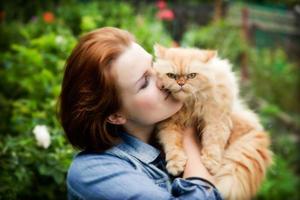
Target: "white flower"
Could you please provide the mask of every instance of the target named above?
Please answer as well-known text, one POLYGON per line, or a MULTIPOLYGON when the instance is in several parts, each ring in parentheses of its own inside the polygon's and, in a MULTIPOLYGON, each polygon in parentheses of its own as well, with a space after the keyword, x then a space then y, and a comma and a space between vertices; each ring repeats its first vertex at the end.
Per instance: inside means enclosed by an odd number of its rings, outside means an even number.
POLYGON ((57 45, 61 45, 64 44, 65 40, 63 36, 59 35, 57 37, 56 35, 55 41, 57 45))
POLYGON ((46 149, 50 146, 51 140, 50 135, 46 126, 44 125, 37 125, 33 130, 33 132, 37 141, 37 145, 42 147, 46 149))

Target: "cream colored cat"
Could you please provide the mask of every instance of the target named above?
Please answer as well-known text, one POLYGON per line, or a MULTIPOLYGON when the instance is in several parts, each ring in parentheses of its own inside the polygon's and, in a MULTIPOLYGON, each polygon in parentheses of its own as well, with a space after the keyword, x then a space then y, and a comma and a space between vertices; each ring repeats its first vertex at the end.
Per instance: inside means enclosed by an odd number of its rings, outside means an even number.
POLYGON ((164 88, 170 91, 171 95, 184 103, 183 108, 177 113, 169 119, 159 124, 159 131, 158 135, 166 153, 167 167, 169 173, 176 175, 180 174, 184 169, 186 161, 186 157, 182 147, 182 131, 184 127, 192 125, 197 129, 201 143, 201 152, 203 163, 215 178, 217 187, 225 199, 239 200, 250 199, 257 191, 265 175, 267 167, 271 164, 271 157, 272 153, 269 149, 270 141, 268 135, 263 129, 255 113, 250 110, 243 105, 238 95, 239 91, 237 81, 235 76, 228 61, 218 58, 215 51, 186 48, 166 48, 159 45, 155 45, 155 52, 157 60, 154 64, 154 68, 163 84, 164 88))

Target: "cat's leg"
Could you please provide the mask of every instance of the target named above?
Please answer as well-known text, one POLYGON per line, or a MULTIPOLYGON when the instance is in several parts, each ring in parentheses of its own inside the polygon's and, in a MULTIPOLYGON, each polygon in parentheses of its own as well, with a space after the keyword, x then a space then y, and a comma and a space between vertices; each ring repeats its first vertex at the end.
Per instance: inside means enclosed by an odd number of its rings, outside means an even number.
POLYGON ((178 175, 183 172, 186 164, 187 158, 182 145, 182 131, 180 127, 179 127, 171 121, 169 122, 163 122, 165 123, 159 126, 158 137, 160 142, 163 146, 166 156, 167 165, 166 167, 169 173, 175 176, 178 175))
POLYGON ((215 175, 220 166, 222 159, 225 147, 226 144, 230 135, 231 124, 230 121, 229 117, 224 117, 222 118, 217 118, 214 120, 209 122, 205 122, 206 124, 202 131, 201 141, 202 143, 202 148, 201 152, 203 164, 204 164, 211 174, 215 175))
POLYGON ((232 121, 230 115, 232 108, 233 97, 234 95, 230 87, 225 84, 217 84, 211 92, 211 96, 206 99, 202 104, 203 106, 201 111, 202 115, 205 125, 202 131, 202 136, 201 140, 202 144, 202 149, 201 153, 202 155, 203 163, 207 168, 213 176, 217 172, 220 166, 224 152, 224 150, 230 136, 232 125, 232 121))
POLYGON ((208 170, 213 175, 217 172, 220 166, 224 152, 225 145, 226 145, 230 136, 232 125, 232 121, 230 115, 234 99, 234 92, 231 85, 224 84, 220 77, 219 83, 214 86, 211 90, 206 91, 206 96, 202 96, 202 101, 198 101, 200 105, 196 105, 195 107, 200 109, 194 112, 198 119, 202 119, 204 123, 204 126, 201 131, 201 141, 202 147, 201 152, 203 163, 208 170))

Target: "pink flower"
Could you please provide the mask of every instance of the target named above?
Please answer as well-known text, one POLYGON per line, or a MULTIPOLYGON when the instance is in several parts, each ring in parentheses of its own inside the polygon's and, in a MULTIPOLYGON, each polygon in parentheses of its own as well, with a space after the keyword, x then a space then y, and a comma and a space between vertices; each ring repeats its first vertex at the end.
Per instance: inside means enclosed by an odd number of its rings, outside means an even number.
POLYGON ((162 9, 166 8, 167 5, 165 1, 163 0, 159 0, 159 2, 158 0, 156 4, 157 8, 162 9))
POLYGON ((163 20, 168 21, 172 21, 174 18, 175 17, 173 11, 170 9, 162 9, 164 10, 160 10, 157 14, 156 16, 160 19, 163 20))

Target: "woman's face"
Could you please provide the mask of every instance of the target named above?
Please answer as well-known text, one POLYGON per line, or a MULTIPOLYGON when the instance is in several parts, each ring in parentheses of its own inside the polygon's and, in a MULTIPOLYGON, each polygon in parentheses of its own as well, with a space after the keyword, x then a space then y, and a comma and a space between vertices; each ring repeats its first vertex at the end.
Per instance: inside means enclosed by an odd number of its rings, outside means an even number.
POLYGON ((116 79, 121 95, 122 103, 123 103, 121 111, 120 111, 125 118, 132 123, 143 125, 152 125, 165 119, 173 115, 181 108, 182 104, 174 99, 165 92, 160 89, 157 79, 152 67, 152 56, 148 53, 139 45, 133 42, 116 60, 113 64, 112 72, 116 79))

